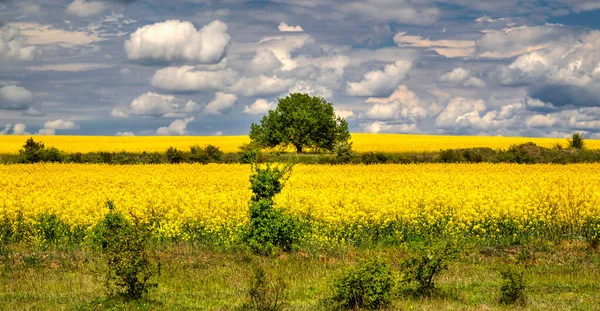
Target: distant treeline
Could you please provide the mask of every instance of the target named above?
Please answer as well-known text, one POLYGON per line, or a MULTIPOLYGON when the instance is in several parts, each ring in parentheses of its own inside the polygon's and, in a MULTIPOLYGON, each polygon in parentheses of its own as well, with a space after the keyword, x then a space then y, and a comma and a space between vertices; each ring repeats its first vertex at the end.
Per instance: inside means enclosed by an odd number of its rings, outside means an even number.
POLYGON ((563 148, 559 145, 552 148, 541 147, 531 142, 518 145, 514 145, 507 149, 476 148, 439 150, 439 152, 405 153, 366 152, 359 153, 348 149, 338 150, 334 153, 309 153, 301 154, 271 151, 265 152, 248 145, 241 147, 239 152, 233 153, 224 153, 217 147, 212 145, 200 146, 193 146, 188 150, 179 150, 172 147, 164 152, 102 152, 80 153, 66 153, 54 148, 46 148, 42 142, 35 142, 31 137, 17 154, 8 154, 0 155, 0 163, 7 164, 49 162, 64 163, 142 164, 215 163, 293 162, 307 164, 386 164, 435 163, 524 163, 528 164, 541 163, 553 163, 560 164, 600 162, 600 150, 589 150, 575 147, 563 148))

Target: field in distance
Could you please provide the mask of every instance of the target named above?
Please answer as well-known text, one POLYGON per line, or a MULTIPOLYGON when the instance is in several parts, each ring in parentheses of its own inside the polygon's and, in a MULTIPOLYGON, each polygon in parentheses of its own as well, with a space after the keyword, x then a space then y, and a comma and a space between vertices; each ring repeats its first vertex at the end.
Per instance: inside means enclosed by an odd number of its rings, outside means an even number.
MULTIPOLYGON (((70 153, 80 152, 84 153, 105 151, 110 152, 118 152, 122 151, 133 152, 163 152, 170 147, 187 150, 194 145, 204 146, 208 144, 215 145, 225 152, 238 152, 241 145, 249 142, 248 136, 141 136, 131 137, 109 136, 32 136, 35 140, 44 142, 47 147, 55 147, 62 151, 70 153)), ((567 146, 567 138, 539 138, 517 137, 481 136, 456 136, 397 134, 364 134, 354 133, 352 137, 354 151, 360 152, 380 152, 397 153, 420 152, 435 152, 440 150, 482 147, 488 147, 494 149, 505 149, 514 144, 533 142, 540 146, 549 148, 558 145, 567 146)), ((28 136, 0 135, 0 154, 15 154, 21 149, 28 136)), ((600 149, 600 140, 586 140, 586 149, 600 149)))

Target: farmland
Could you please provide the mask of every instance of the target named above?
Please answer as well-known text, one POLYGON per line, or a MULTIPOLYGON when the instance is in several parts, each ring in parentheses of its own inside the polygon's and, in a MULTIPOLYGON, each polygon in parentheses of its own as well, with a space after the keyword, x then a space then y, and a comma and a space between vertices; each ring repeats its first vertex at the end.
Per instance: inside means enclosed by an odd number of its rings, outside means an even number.
MULTIPOLYGON (((151 136, 131 137, 103 136, 32 136, 37 141, 43 141, 47 147, 54 147, 69 153, 79 152, 84 153, 105 151, 103 152, 163 152, 170 147, 186 150, 195 145, 203 146, 209 144, 215 145, 225 152, 238 152, 240 146, 249 142, 248 136, 192 136, 170 137, 151 136)), ((378 152, 395 153, 418 152, 436 152, 442 149, 456 149, 482 147, 497 149, 505 149, 513 145, 529 142, 533 142, 543 147, 550 148, 559 144, 566 147, 566 139, 562 138, 495 137, 485 136, 446 136, 395 134, 364 134, 354 133, 352 137, 354 151, 360 152, 378 152)), ((16 154, 29 136, 7 135, 0 135, 0 154, 16 154)), ((587 148, 592 149, 600 149, 600 140, 591 140, 586 140, 587 148)))
MULTIPOLYGON (((415 254, 426 254, 425 258, 434 258, 442 251, 427 243, 455 243, 457 256, 437 278, 435 294, 424 298, 409 293, 399 280, 387 309, 507 310, 517 307, 532 310, 592 309, 599 303, 597 294, 600 277, 600 255, 597 248, 600 232, 600 163, 566 164, 462 163, 295 165, 271 203, 288 218, 270 215, 302 232, 289 249, 258 251, 249 245, 250 228, 255 224, 251 210, 257 204, 271 204, 257 199, 249 177, 268 166, 261 165, 214 163, 149 164, 131 165, 56 163, 0 165, 0 304, 8 309, 126 309, 249 310, 248 296, 258 266, 268 272, 272 286, 286 289, 286 310, 329 310, 333 279, 367 258, 377 258, 391 267, 394 278, 403 279, 402 263, 415 254), (143 300, 130 300, 105 293, 106 256, 97 242, 102 226, 117 214, 149 231, 146 253, 160 263, 160 273, 151 279, 159 284, 143 300), (501 273, 506 266, 524 270, 528 298, 516 306, 499 304, 501 273)), ((164 151, 164 147, 213 143, 233 153, 244 141, 242 137, 202 138, 126 138, 99 138, 99 148, 164 151)), ((433 151, 440 148, 489 146, 500 148, 532 139, 450 137, 446 142, 430 135, 417 148, 433 151)), ((395 143, 425 136, 407 135, 355 135, 356 149, 410 152, 406 145, 395 143)), ((39 140, 68 152, 91 152, 93 138, 75 137, 44 137, 39 140)), ((544 147, 566 140, 533 140, 544 147)), ((7 137, 20 149, 24 137, 7 137)), ((594 148, 596 141, 586 141, 588 148, 594 148)))

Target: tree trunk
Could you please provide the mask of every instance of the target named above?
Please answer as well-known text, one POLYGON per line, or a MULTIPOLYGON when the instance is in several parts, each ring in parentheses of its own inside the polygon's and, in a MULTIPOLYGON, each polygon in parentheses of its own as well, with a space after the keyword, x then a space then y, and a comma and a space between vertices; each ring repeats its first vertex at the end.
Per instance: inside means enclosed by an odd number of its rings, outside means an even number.
POLYGON ((300 145, 296 145, 295 148, 296 146, 297 153, 302 153, 303 151, 303 147, 300 145))

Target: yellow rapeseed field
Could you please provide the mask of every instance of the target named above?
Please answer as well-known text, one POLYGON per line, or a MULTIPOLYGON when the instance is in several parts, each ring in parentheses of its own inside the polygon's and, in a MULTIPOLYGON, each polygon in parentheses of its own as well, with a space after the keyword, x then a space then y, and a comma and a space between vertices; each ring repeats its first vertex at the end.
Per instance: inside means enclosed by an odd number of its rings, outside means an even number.
MULTIPOLYGON (((600 217, 600 164, 546 165, 490 164, 420 164, 415 165, 343 165, 335 166, 313 165, 297 165, 281 194, 276 197, 276 204, 296 215, 310 216, 333 230, 342 229, 349 224, 370 225, 401 221, 409 225, 433 224, 443 219, 458 230, 482 232, 500 230, 492 225, 481 225, 509 219, 524 230, 535 230, 539 223, 561 226, 575 226, 600 217)), ((216 164, 144 165, 126 166, 67 164, 0 165, 0 217, 15 218, 20 212, 25 219, 33 219, 40 214, 54 214, 70 225, 93 226, 107 211, 106 202, 111 199, 119 210, 130 216, 147 221, 154 217, 164 219, 160 234, 176 237, 185 223, 201 223, 208 231, 233 230, 248 221, 248 202, 251 196, 249 185, 250 166, 237 164, 216 164)))
MULTIPOLYGON (((124 150, 130 152, 163 152, 170 147, 175 147, 181 150, 188 150, 192 146, 197 144, 201 146, 211 144, 219 147, 225 152, 237 152, 242 144, 250 142, 248 136, 176 136, 172 137, 156 136, 123 137, 115 136, 33 136, 35 140, 44 142, 47 147, 55 147, 68 153, 79 152, 84 153, 102 151, 119 152, 124 150)), ((488 136, 445 136, 394 134, 356 134, 352 135, 354 150, 361 152, 428 152, 449 149, 479 147, 501 148, 505 149, 512 145, 532 141, 543 147, 554 147, 557 143, 566 148, 567 140, 563 138, 492 137, 488 136)), ((0 154, 17 153, 29 136, 0 135, 0 154)), ((600 149, 600 140, 586 140, 587 149, 600 149)))

